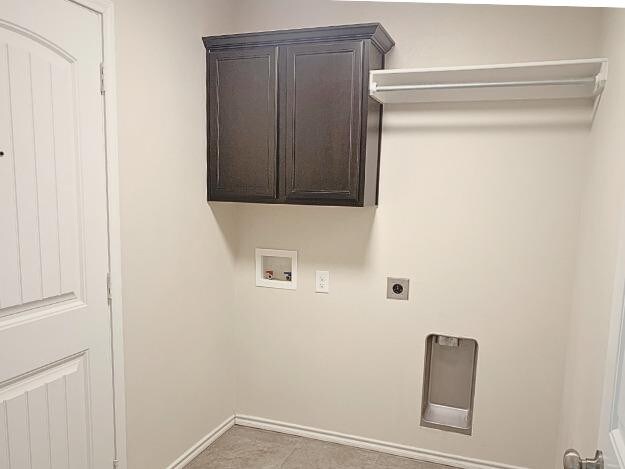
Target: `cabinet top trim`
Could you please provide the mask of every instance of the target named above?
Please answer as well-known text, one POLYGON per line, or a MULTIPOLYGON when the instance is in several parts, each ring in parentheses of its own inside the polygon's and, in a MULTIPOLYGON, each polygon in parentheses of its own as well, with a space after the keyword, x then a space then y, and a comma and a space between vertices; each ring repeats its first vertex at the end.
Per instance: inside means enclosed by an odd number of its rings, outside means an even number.
POLYGON ((396 44, 380 23, 359 24, 283 30, 212 36, 203 37, 203 41, 207 50, 211 50, 241 46, 272 45, 279 45, 318 40, 326 41, 331 40, 371 39, 372 42, 384 55, 396 44))

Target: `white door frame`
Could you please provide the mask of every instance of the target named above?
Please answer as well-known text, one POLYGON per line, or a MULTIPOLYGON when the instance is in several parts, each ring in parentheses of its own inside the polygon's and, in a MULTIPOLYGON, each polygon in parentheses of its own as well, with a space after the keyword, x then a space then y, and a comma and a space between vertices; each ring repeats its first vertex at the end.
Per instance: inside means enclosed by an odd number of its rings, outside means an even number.
POLYGON ((69 0, 101 15, 103 47, 102 58, 105 88, 104 99, 107 185, 109 252, 109 269, 111 280, 111 330, 114 402, 115 455, 117 469, 127 469, 126 422, 123 325, 120 213, 117 117, 114 5, 112 0, 69 0))

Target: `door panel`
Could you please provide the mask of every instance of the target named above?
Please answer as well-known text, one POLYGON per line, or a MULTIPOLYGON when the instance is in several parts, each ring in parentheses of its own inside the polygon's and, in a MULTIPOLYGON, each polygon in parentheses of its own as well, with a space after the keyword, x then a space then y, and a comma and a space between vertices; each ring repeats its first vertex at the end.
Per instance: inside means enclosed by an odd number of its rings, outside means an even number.
POLYGON ((33 114, 30 73, 30 55, 26 52, 11 47, 7 54, 9 81, 9 85, 11 89, 9 111, 12 117, 13 154, 21 157, 13 159, 14 169, 16 200, 16 207, 15 211, 18 215, 18 246, 20 262, 20 274, 22 303, 42 298, 39 239, 38 234, 37 182, 33 128, 32 124, 33 114))
POLYGON ((34 372, 26 374, 14 380, 0 391, 0 400, 4 403, 0 409, 0 416, 4 415, 5 430, 8 436, 5 454, 11 464, 5 467, 62 468, 72 467, 81 468, 90 467, 87 439, 89 432, 87 421, 87 396, 85 390, 85 355, 80 355, 34 372))
POLYGON ((0 150, 5 154, 0 157, 0 374, 0 444, 0 468, 110 468, 114 457, 113 406, 110 314, 107 297, 108 249, 106 158, 104 139, 104 103, 100 88, 100 63, 102 59, 102 24, 100 15, 77 4, 63 0, 4 0, 0 20, 0 150))
POLYGON ((306 200, 356 202, 358 197, 361 113, 362 42, 348 42, 293 45, 285 47, 286 65, 284 70, 286 83, 285 110, 285 149, 286 195, 287 201, 306 200))
POLYGON ((8 143, 0 169, 0 182, 4 188, 0 211, 3 229, 0 250, 7 261, 0 265, 0 277, 4 280, 0 288, 0 314, 15 313, 7 308, 68 294, 78 295, 78 253, 77 186, 74 149, 74 123, 71 64, 63 60, 50 61, 7 43, 0 43, 0 91, 4 105, 3 140, 8 143))
POLYGON ((5 154, 0 160, 0 227, 0 257, 2 261, 0 268, 0 307, 4 308, 22 303, 19 253, 17 236, 18 230, 15 179, 15 171, 13 160, 8 153, 11 140, 11 125, 8 74, 8 49, 6 44, 0 44, 0 106, 0 140, 3 146, 0 150, 5 154))
POLYGON ((277 109, 277 76, 276 71, 277 49, 273 47, 254 47, 250 48, 208 52, 209 78, 209 200, 272 199, 276 197, 277 153, 276 149, 277 109))

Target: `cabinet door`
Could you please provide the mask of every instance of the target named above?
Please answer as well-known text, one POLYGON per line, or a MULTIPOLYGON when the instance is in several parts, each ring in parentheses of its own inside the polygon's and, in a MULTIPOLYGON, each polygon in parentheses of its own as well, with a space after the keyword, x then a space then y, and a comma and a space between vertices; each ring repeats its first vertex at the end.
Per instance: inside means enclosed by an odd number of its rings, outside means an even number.
POLYGON ((284 89, 283 118, 280 124, 285 127, 281 133, 284 139, 285 198, 287 202, 350 205, 359 205, 361 121, 363 68, 362 63, 362 41, 346 41, 333 43, 298 44, 286 46, 281 50, 281 70, 284 89))
POLYGON ((277 156, 276 144, 277 134, 277 47, 248 47, 208 52, 208 74, 209 151, 208 172, 209 200, 263 201, 276 198, 277 156))

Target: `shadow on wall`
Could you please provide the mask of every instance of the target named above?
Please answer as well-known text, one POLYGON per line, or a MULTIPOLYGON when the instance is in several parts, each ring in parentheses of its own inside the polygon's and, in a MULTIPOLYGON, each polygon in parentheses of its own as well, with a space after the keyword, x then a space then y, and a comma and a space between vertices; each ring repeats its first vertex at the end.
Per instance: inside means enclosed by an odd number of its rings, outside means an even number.
POLYGON ((228 241, 234 255, 253 259, 254 248, 293 249, 297 251, 306 264, 331 265, 339 264, 348 268, 358 268, 366 264, 376 209, 372 207, 365 208, 258 204, 231 204, 211 201, 210 206, 220 226, 224 226, 223 233, 230 233, 228 220, 236 209, 238 240, 233 232, 232 238, 228 241), (233 249, 234 244, 238 244, 238 249, 233 249))
POLYGON ((466 234, 474 228, 477 215, 494 204, 489 194, 497 193, 504 201, 509 194, 510 203, 504 207, 506 211, 527 199, 511 189, 522 183, 532 187, 542 181, 545 171, 537 173, 535 169, 549 162, 559 164, 560 146, 551 136, 554 131, 566 133, 582 130, 590 131, 592 124, 592 103, 585 99, 575 100, 398 104, 389 105, 385 108, 383 128, 380 206, 365 208, 208 202, 232 259, 254 259, 254 248, 298 250, 301 261, 308 265, 331 266, 359 270, 368 265, 376 254, 371 243, 376 216, 378 233, 388 245, 414 246, 414 239, 433 238, 435 244, 447 238, 439 233, 464 232, 460 247, 466 242, 466 234), (529 139, 544 149, 528 154, 522 150, 529 139), (503 160, 514 164, 502 167, 503 160))
POLYGON ((208 206, 216 222, 231 258, 236 256, 238 245, 238 239, 237 210, 236 204, 227 202, 220 202, 218 203, 208 203, 208 206))
POLYGON ((555 130, 578 129, 591 129, 593 120, 593 102, 587 99, 571 100, 503 101, 432 103, 402 104, 391 104, 384 106, 383 135, 422 130, 436 132, 478 131, 491 132, 516 130, 523 131, 539 131, 550 132, 555 130))

